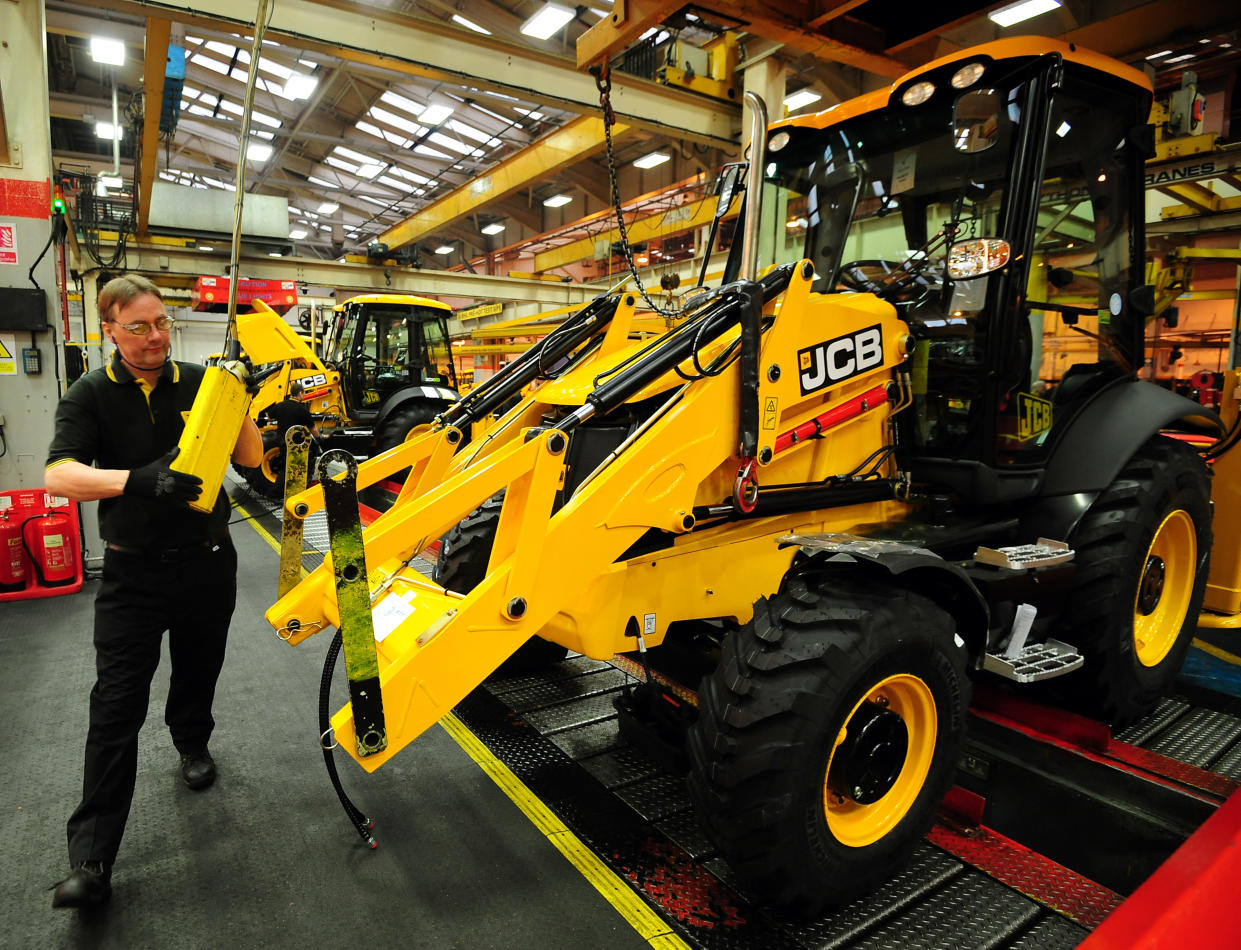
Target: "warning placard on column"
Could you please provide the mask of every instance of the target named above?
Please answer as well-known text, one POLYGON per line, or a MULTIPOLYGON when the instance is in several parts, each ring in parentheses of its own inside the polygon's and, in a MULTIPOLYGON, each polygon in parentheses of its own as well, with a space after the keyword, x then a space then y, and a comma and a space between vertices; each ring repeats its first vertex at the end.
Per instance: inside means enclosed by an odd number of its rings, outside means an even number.
POLYGON ((15 376, 17 372, 16 360, 18 351, 15 338, 12 334, 0 334, 0 376, 15 376))

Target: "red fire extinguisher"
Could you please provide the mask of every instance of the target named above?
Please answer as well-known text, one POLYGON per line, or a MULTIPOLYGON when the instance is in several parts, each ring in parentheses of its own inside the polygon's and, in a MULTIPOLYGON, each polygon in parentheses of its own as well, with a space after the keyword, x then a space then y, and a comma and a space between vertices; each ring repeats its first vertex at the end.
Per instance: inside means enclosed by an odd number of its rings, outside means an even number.
POLYGON ((0 588, 13 589, 24 588, 26 579, 25 560, 20 526, 10 520, 9 512, 0 510, 0 588))
POLYGON ((77 573, 73 558, 70 533, 71 521, 67 515, 56 511, 26 519, 22 526, 22 541, 30 556, 42 586, 54 586, 71 582, 77 573), (34 521, 35 550, 31 549, 25 527, 34 521))

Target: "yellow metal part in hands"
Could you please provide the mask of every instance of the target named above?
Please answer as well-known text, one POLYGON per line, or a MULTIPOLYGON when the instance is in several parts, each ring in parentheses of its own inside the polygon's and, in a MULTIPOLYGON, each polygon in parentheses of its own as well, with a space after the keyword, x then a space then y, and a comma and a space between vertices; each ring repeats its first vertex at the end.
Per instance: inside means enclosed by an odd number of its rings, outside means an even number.
POLYGON ((218 365, 207 368, 178 444, 180 452, 170 465, 172 469, 198 476, 202 481, 202 490, 198 497, 189 503, 192 509, 206 513, 212 511, 223 480, 224 474, 236 444, 250 401, 245 385, 233 372, 218 365))

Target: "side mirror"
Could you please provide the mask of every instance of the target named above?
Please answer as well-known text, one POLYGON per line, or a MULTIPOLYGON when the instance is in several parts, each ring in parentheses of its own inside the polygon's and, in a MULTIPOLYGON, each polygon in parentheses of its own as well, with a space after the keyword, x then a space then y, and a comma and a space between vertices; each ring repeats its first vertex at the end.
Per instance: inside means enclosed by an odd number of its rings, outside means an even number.
POLYGON ((996 144, 999 129, 1000 95, 994 90, 979 89, 968 92, 959 97, 954 106, 953 133, 953 146, 958 151, 972 153, 983 151, 996 144))
POLYGON ((719 219, 725 216, 730 209, 736 195, 741 189, 746 167, 746 163, 732 163, 724 166, 717 181, 716 192, 718 199, 714 217, 719 219))
POLYGON ((1048 280, 1050 284, 1058 289, 1063 289, 1071 284, 1074 278, 1071 270, 1061 267, 1053 267, 1048 274, 1048 280))
POLYGON ((1145 284, 1132 289, 1128 296, 1129 307, 1135 312, 1144 317, 1151 317, 1155 311, 1155 287, 1149 284, 1145 284))

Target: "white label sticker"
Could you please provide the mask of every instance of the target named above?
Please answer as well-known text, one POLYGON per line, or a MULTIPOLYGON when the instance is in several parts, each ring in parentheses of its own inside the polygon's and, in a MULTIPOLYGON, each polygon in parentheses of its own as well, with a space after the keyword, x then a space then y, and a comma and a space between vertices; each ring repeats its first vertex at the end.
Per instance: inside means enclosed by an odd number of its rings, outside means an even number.
POLYGON ((649 613, 644 615, 644 636, 650 636, 654 634, 656 630, 656 617, 655 613, 649 613))
POLYGON ((372 620, 376 642, 381 642, 414 612, 411 602, 413 596, 413 592, 408 591, 401 594, 390 594, 381 601, 372 611, 372 620))
POLYGON ((914 187, 915 181, 916 159, 916 149, 912 148, 898 150, 894 155, 891 194, 895 195, 909 191, 914 187))

